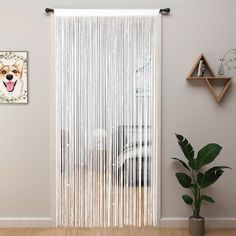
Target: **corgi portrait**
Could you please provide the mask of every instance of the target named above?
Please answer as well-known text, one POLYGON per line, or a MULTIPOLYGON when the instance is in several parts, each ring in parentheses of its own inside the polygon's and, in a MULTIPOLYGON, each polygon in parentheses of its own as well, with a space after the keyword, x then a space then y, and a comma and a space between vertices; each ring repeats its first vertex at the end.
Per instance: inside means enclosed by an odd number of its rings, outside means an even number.
POLYGON ((26 68, 27 68, 25 65, 26 61, 26 57, 25 53, 7 52, 5 53, 0 53, 0 103, 26 103, 27 101, 27 79, 26 68))

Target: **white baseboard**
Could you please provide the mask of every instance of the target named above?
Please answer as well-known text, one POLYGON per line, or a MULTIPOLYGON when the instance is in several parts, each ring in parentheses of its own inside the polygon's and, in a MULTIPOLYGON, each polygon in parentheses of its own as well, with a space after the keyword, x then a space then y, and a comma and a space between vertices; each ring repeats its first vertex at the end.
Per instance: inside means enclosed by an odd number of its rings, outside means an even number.
MULTIPOLYGON (((0 218, 0 227, 29 227, 36 228, 40 227, 42 228, 51 227, 55 227, 55 223, 52 218, 48 217, 49 218, 45 217, 46 218, 0 218)), ((236 228, 236 218, 206 218, 206 228, 236 228)), ((160 221, 160 227, 163 228, 187 228, 188 226, 188 218, 161 218, 160 221)))
MULTIPOLYGON (((236 218, 206 218, 205 220, 206 228, 236 228, 236 218)), ((160 227, 163 228, 187 228, 188 226, 188 218, 161 218, 160 221, 160 227)))
POLYGON ((0 218, 0 227, 44 227, 55 227, 53 220, 49 217, 50 218, 44 217, 46 218, 0 218))

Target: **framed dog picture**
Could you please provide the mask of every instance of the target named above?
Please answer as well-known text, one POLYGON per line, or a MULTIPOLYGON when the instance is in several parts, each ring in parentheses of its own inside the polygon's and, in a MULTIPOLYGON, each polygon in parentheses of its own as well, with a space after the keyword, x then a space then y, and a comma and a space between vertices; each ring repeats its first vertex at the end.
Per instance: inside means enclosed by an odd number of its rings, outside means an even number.
POLYGON ((0 103, 27 103, 28 98, 27 97, 27 83, 28 77, 27 73, 28 67, 28 53, 24 51, 20 52, 16 51, 2 51, 0 54, 0 103))

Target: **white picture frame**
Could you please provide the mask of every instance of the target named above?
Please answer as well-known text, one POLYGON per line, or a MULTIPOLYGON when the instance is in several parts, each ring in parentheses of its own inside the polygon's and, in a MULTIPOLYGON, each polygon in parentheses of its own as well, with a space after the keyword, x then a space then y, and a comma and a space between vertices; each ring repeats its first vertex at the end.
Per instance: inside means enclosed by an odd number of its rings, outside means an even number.
POLYGON ((0 51, 0 104, 24 104, 28 103, 28 51, 0 51))

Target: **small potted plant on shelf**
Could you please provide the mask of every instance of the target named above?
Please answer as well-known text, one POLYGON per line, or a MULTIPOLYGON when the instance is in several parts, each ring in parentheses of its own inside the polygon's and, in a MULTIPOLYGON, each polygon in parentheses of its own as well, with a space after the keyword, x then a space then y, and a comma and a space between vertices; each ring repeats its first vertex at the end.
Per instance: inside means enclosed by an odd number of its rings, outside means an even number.
POLYGON ((217 181, 219 177, 223 174, 224 170, 231 167, 225 166, 218 166, 212 167, 204 172, 202 167, 214 161, 220 152, 222 148, 221 146, 215 143, 211 143, 204 146, 197 154, 195 158, 194 154, 194 150, 188 140, 181 135, 176 134, 177 139, 180 147, 183 153, 186 158, 186 162, 180 159, 176 158, 172 158, 180 163, 186 169, 187 173, 179 172, 175 174, 181 186, 191 190, 192 196, 186 194, 182 195, 183 201, 188 205, 192 206, 193 211, 193 215, 189 217, 189 231, 190 235, 195 236, 200 236, 204 235, 205 229, 205 222, 204 218, 200 216, 200 213, 202 201, 205 201, 211 203, 215 202, 213 198, 204 194, 204 190, 211 185, 217 181))

